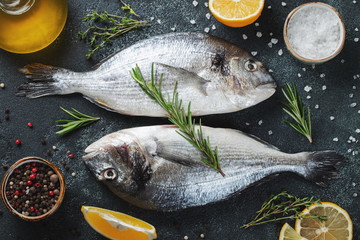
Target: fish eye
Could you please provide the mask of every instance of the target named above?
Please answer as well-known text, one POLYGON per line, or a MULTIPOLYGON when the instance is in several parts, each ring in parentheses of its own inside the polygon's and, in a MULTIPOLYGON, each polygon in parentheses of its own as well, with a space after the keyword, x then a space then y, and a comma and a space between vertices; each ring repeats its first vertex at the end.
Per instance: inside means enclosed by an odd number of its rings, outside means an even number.
POLYGON ((249 61, 245 62, 245 68, 247 71, 252 72, 256 71, 258 68, 257 63, 256 65, 255 61, 251 60, 247 60, 249 61))
POLYGON ((103 177, 108 180, 113 180, 117 178, 117 173, 115 169, 111 168, 107 169, 102 172, 103 177))

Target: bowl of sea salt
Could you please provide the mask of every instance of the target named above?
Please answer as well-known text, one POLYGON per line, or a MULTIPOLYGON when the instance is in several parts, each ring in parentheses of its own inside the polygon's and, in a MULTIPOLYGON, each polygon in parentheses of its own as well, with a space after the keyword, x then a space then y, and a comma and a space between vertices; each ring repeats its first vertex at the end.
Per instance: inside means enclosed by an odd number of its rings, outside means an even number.
POLYGON ((284 29, 284 40, 289 51, 298 59, 304 62, 312 64, 316 64, 325 62, 333 58, 339 54, 343 48, 345 41, 345 28, 344 23, 336 9, 329 5, 319 2, 314 2, 302 5, 294 9, 288 16, 285 22, 284 29))

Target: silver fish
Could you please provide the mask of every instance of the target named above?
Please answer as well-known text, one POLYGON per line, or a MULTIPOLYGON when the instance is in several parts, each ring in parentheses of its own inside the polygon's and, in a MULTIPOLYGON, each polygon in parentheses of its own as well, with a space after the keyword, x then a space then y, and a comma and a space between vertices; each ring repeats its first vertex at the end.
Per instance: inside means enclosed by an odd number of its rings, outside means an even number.
POLYGON ((164 96, 172 95, 175 82, 178 82, 179 97, 183 100, 185 107, 191 100, 193 115, 219 114, 237 111, 254 105, 270 97, 275 91, 276 84, 261 62, 257 61, 247 52, 233 44, 213 36, 199 33, 173 33, 149 38, 138 42, 103 61, 92 70, 87 72, 74 72, 65 69, 39 64, 30 64, 19 70, 33 81, 20 85, 18 95, 35 98, 47 95, 79 93, 83 94, 85 98, 98 105, 109 110, 129 115, 163 117, 166 112, 144 93, 130 75, 131 69, 138 65, 146 78, 150 78, 151 67, 153 62, 155 67, 155 76, 164 75, 163 88, 164 96))
POLYGON ((221 167, 226 176, 224 177, 201 161, 201 153, 176 132, 177 127, 167 125, 132 128, 115 132, 104 137, 88 146, 85 151, 88 154, 83 157, 84 162, 97 179, 105 184, 119 197, 141 208, 165 211, 172 211, 196 206, 200 206, 226 199, 268 176, 283 172, 293 172, 321 186, 326 186, 326 180, 338 178, 337 167, 346 159, 333 151, 309 152, 303 152, 292 154, 285 153, 273 146, 251 135, 248 135, 236 130, 220 128, 203 127, 204 136, 209 136, 212 146, 218 146, 221 167))

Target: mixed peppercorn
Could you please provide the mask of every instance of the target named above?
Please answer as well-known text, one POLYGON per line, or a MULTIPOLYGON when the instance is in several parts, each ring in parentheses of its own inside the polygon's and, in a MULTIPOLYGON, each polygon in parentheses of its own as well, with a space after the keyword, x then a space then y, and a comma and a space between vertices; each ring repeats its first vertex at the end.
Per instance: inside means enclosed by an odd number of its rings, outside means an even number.
POLYGON ((6 197, 13 209, 26 216, 39 216, 48 212, 54 207, 59 198, 60 192, 60 186, 59 177, 50 166, 39 162, 33 162, 20 165, 17 169, 15 169, 8 179, 6 186, 6 197))

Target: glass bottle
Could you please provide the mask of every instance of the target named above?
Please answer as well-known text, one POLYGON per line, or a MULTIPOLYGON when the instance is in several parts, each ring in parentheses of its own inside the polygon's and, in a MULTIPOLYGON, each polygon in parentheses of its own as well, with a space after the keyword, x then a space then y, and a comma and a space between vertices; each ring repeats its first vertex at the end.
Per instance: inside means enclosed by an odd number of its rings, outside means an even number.
POLYGON ((53 42, 60 34, 65 24, 67 16, 67 0, 0 0, 0 48, 13 53, 31 53, 43 49, 53 42))

